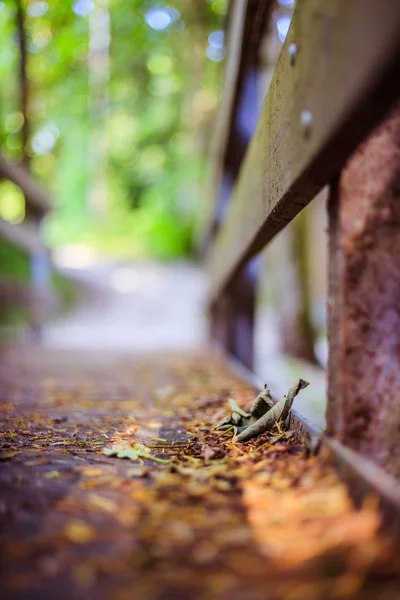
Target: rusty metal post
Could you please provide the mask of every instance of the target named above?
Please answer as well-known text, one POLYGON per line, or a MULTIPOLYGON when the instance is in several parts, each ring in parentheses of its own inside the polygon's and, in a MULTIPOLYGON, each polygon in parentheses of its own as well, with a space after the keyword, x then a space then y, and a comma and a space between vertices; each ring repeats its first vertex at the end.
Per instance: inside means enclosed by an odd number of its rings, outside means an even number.
POLYGON ((329 433, 400 478, 400 104, 398 104, 352 156, 341 173, 338 184, 332 187, 329 206, 330 230, 329 335, 330 339, 328 423, 329 433))

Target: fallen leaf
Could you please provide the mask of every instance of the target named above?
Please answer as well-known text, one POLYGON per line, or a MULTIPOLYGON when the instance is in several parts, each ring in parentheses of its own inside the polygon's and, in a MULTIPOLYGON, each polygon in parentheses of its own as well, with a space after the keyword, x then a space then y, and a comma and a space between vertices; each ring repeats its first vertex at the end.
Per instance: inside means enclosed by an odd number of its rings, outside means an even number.
POLYGON ((103 496, 95 494, 89 494, 88 501, 93 507, 98 508, 106 512, 114 513, 118 511, 118 504, 112 500, 103 496))
POLYGON ((234 441, 242 442, 247 440, 252 437, 262 434, 269 430, 280 420, 285 421, 291 409, 295 397, 300 391, 309 385, 306 381, 300 379, 298 383, 289 390, 287 395, 278 402, 255 422, 246 427, 235 436, 234 441))
POLYGON ((57 470, 51 470, 53 471, 49 471, 43 474, 43 477, 47 479, 55 479, 60 477, 60 472, 57 470))
POLYGON ((71 542, 79 544, 83 544, 92 541, 95 537, 96 534, 95 529, 88 524, 83 521, 79 520, 73 520, 68 523, 64 529, 64 534, 71 542))
POLYGON ((104 470, 100 468, 92 467, 88 468, 86 468, 81 471, 84 476, 88 477, 92 477, 102 475, 104 475, 104 470))
POLYGON ((226 454, 226 453, 220 446, 212 447, 208 445, 204 445, 201 451, 201 452, 200 456, 206 460, 213 460, 223 458, 226 454))
POLYGON ((0 452, 0 461, 5 461, 10 460, 16 456, 17 456, 17 452, 12 452, 6 453, 0 452))

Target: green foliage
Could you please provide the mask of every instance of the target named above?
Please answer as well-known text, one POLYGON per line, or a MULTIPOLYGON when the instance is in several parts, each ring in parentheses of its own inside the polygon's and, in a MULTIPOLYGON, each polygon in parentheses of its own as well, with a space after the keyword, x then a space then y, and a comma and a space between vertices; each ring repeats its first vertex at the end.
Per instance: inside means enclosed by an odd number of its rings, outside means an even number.
POLYGON ((16 281, 26 284, 29 282, 29 275, 30 271, 29 264, 29 258, 23 250, 12 245, 8 242, 0 237, 0 255, 1 275, 1 279, 6 279, 11 278, 16 281))
MULTIPOLYGON (((46 236, 51 245, 85 241, 114 254, 168 258, 188 254, 191 249, 191 234, 198 204, 198 187, 203 167, 203 157, 210 133, 211 118, 217 103, 221 78, 221 64, 205 57, 209 34, 223 26, 222 20, 227 8, 227 0, 194 1, 174 0, 163 5, 149 0, 97 0, 95 12, 82 16, 82 7, 90 9, 90 3, 55 0, 40 4, 34 0, 25 0, 29 96, 28 118, 31 133, 27 149, 33 174, 50 190, 56 208, 46 222, 46 236), (100 11, 100 5, 108 11, 110 37, 95 38, 93 34, 100 11), (149 14, 158 7, 172 15, 170 24, 162 30, 150 26, 149 14), (92 50, 100 38, 101 53, 92 50), (45 7, 37 17, 38 3, 45 7)), ((0 73, 0 140, 3 151, 13 159, 22 157, 21 128, 23 123, 18 88, 18 69, 19 51, 16 33, 16 2, 0 3, 0 73)))
POLYGON ((18 223, 22 222, 25 216, 25 199, 21 190, 14 184, 10 181, 5 180, 0 182, 0 218, 1 218, 11 223, 18 223))

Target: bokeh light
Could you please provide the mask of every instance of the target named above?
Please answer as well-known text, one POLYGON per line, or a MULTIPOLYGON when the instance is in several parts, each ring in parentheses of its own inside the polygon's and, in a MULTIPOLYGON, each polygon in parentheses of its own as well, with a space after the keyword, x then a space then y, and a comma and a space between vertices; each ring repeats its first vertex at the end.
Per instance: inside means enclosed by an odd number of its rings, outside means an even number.
POLYGON ((4 122, 4 127, 6 132, 11 133, 15 133, 20 131, 24 122, 24 118, 21 112, 13 112, 6 115, 4 122))
POLYGON ((295 4, 295 0, 278 0, 278 3, 282 6, 286 8, 292 9, 293 8, 295 4))
POLYGON ((76 0, 73 4, 72 8, 75 14, 79 16, 86 16, 90 14, 94 9, 95 8, 95 4, 93 0, 76 0))
POLYGON ((161 31, 167 29, 169 26, 180 18, 180 13, 175 9, 171 7, 167 6, 163 6, 155 6, 151 8, 146 12, 145 19, 148 26, 157 31, 161 31))
POLYGON ((32 17, 40 17, 46 14, 48 10, 48 3, 43 1, 39 1, 32 4, 30 4, 27 8, 27 14, 32 17))
POLYGON ((19 223, 23 221, 25 214, 25 200, 22 191, 10 181, 0 181, 0 218, 1 218, 13 224, 19 223))
POLYGON ((39 155, 49 154, 53 149, 56 143, 59 133, 57 127, 53 125, 48 125, 33 136, 31 143, 32 148, 33 152, 39 155))
POLYGON ((291 17, 287 16, 282 16, 284 17, 279 18, 276 25, 277 29, 278 36, 282 44, 285 40, 290 26, 291 21, 291 17))
POLYGON ((173 61, 169 56, 156 54, 150 57, 147 63, 147 67, 151 73, 155 75, 159 75, 167 73, 172 69, 173 65, 173 61))

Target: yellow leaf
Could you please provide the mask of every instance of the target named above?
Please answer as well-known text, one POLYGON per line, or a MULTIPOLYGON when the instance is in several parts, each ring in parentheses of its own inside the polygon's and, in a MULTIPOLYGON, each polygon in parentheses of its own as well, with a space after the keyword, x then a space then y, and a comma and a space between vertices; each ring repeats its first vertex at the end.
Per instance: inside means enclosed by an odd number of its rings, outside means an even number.
POLYGON ((90 468, 85 468, 82 472, 83 475, 89 477, 97 476, 99 475, 103 475, 104 472, 103 469, 99 468, 92 467, 90 468))
POLYGON ((90 494, 88 498, 89 503, 94 507, 98 508, 106 512, 117 512, 118 506, 114 501, 103 496, 95 494, 90 494))
POLYGON ((43 477, 47 479, 52 479, 59 478, 60 476, 60 472, 57 470, 51 470, 53 471, 49 471, 44 474, 43 477))
POLYGON ((91 526, 84 522, 80 520, 72 520, 66 525, 64 532, 67 538, 72 542, 80 544, 81 543, 86 543, 94 539, 95 535, 95 530, 91 526))

